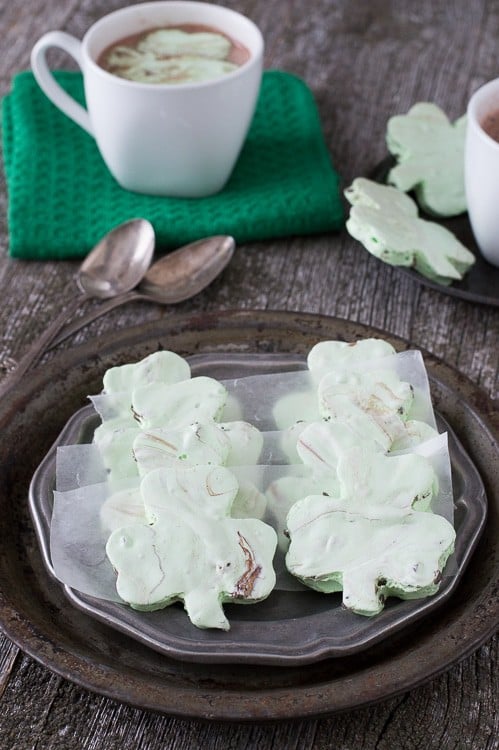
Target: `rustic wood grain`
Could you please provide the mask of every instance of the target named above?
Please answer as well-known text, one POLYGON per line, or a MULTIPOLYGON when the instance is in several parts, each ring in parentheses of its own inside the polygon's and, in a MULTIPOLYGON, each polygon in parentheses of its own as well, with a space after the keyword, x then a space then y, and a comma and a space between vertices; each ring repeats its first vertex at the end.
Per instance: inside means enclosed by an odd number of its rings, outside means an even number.
MULTIPOLYGON (((407 0, 312 0, 234 0, 221 3, 245 12, 261 26, 266 39, 266 66, 293 72, 307 80, 317 99, 326 141, 345 186, 357 175, 367 173, 385 154, 384 135, 387 118, 421 100, 436 101, 454 118, 461 114, 472 91, 497 73, 497 40, 499 36, 499 5, 492 0, 422 0, 418 4, 407 0)), ((73 748, 207 750, 266 748, 361 750, 419 749, 423 748, 493 750, 499 748, 498 640, 496 636, 462 663, 415 690, 372 707, 324 719, 272 725, 204 724, 182 721, 145 712, 90 693, 53 674, 22 653, 5 638, 0 638, 0 748, 19 750, 73 748)), ((230 266, 208 290, 174 309, 183 313, 237 308, 293 310, 319 312, 373 325, 405 338, 447 361, 497 399, 499 379, 499 314, 497 308, 476 306, 423 287, 368 255, 346 233, 249 244, 238 249, 230 266)), ((0 361, 20 355, 70 297, 74 262, 46 263, 14 261, 8 258, 7 197, 2 175, 0 222, 0 331, 0 361)), ((29 51, 36 39, 48 29, 59 28, 81 36, 94 20, 125 3, 121 0, 46 0, 42 3, 0 3, 0 93, 8 92, 12 75, 29 66, 29 51)), ((101 318, 63 347, 95 338, 108 331, 171 314, 172 309, 137 303, 101 318)), ((54 55, 54 64, 69 67, 62 55, 54 55)))

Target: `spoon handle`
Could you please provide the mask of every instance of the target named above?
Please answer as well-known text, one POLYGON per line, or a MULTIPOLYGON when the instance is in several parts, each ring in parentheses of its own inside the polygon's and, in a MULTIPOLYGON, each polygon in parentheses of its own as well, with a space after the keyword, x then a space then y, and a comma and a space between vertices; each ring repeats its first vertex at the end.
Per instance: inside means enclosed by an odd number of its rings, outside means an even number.
POLYGON ((89 298, 86 294, 82 294, 72 299, 72 300, 34 342, 20 360, 15 370, 5 378, 5 379, 0 385, 0 397, 6 395, 22 378, 32 365, 36 363, 40 356, 48 350, 49 346, 62 328, 67 320, 69 316, 73 315, 83 302, 89 298))
POLYGON ((54 339, 48 347, 49 350, 58 345, 67 338, 80 330, 94 320, 117 307, 129 302, 146 298, 136 291, 131 291, 106 300, 83 315, 65 326, 54 339))

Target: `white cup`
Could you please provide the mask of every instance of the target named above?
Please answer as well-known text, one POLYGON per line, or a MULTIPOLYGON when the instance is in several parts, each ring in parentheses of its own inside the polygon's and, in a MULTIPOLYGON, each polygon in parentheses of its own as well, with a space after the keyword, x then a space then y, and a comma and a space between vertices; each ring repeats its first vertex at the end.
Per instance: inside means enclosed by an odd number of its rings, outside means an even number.
POLYGON ((499 112, 499 79, 495 79, 478 89, 470 99, 467 112, 467 129, 465 151, 465 186, 469 217, 474 236, 483 256, 492 264, 499 266, 499 143, 487 134, 482 127, 485 118, 494 111, 499 112))
POLYGON ((31 53, 31 65, 38 84, 51 101, 93 137, 110 172, 124 189, 155 195, 198 197, 214 194, 223 188, 231 173, 245 140, 255 108, 261 81, 263 53, 263 37, 254 23, 239 13, 223 7, 206 3, 166 0, 127 7, 105 16, 92 26, 81 41, 62 31, 49 32, 36 43, 31 53), (155 27, 176 26, 180 24, 200 24, 218 29, 247 48, 250 54, 248 61, 235 70, 213 80, 178 84, 139 83, 115 76, 96 64, 99 56, 109 45, 127 37, 155 27), (75 59, 82 70, 87 109, 81 106, 57 84, 47 65, 46 54, 50 47, 59 47, 75 59))

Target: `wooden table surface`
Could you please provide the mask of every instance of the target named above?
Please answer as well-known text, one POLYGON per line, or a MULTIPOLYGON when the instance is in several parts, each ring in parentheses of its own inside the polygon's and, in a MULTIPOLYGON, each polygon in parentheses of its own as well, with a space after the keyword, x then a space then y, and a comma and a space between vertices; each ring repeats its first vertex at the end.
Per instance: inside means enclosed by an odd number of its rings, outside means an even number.
MULTIPOLYGON (((228 0, 225 4, 250 16, 262 29, 266 42, 266 67, 290 71, 304 78, 316 96, 327 144, 345 187, 356 176, 367 173, 385 154, 384 135, 388 116, 405 112, 416 101, 435 101, 454 119, 463 113, 472 91, 498 74, 499 3, 488 0, 398 0, 228 0)), ((147 712, 89 692, 51 672, 0 635, 0 747, 13 749, 98 748, 214 750, 218 748, 330 748, 356 750, 429 748, 490 750, 499 747, 498 637, 494 637, 459 664, 416 689, 367 708, 313 720, 267 724, 198 723, 147 712)), ((499 308, 477 305, 431 290, 369 256, 344 232, 241 245, 227 270, 209 289, 175 309, 182 313, 236 309, 281 310, 322 313, 381 328, 433 353, 469 377, 492 398, 498 398, 499 308)), ((67 284, 77 268, 74 262, 19 262, 8 258, 7 196, 4 183, 1 190, 0 321, 0 360, 17 359, 71 296, 67 284)), ((0 79, 2 94, 8 92, 12 75, 29 66, 29 51, 42 32, 60 28, 80 37, 97 18, 123 4, 121 0, 51 0, 11 3, 0 3, 0 79)), ((172 310, 140 302, 106 315, 64 346, 98 339, 101 333, 172 315, 172 310)))

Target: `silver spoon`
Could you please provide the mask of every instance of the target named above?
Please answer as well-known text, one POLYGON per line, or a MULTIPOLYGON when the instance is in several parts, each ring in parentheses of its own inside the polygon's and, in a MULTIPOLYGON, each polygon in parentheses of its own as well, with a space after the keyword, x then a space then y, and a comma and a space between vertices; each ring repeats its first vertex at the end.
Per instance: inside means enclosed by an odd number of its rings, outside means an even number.
POLYGON ((154 230, 151 224, 143 219, 133 219, 118 226, 109 232, 86 257, 80 267, 76 277, 76 282, 80 291, 36 340, 21 359, 16 368, 0 385, 0 396, 4 395, 14 386, 45 351, 67 321, 86 300, 96 297, 103 299, 115 297, 131 290, 139 283, 150 264, 154 252, 155 240, 154 230))
POLYGON ((193 297, 212 282, 226 266, 232 257, 235 247, 235 240, 229 236, 212 236, 186 245, 162 257, 148 269, 137 289, 111 299, 68 324, 53 342, 50 348, 55 346, 103 314, 123 304, 134 301, 144 300, 162 304, 174 304, 193 297))

